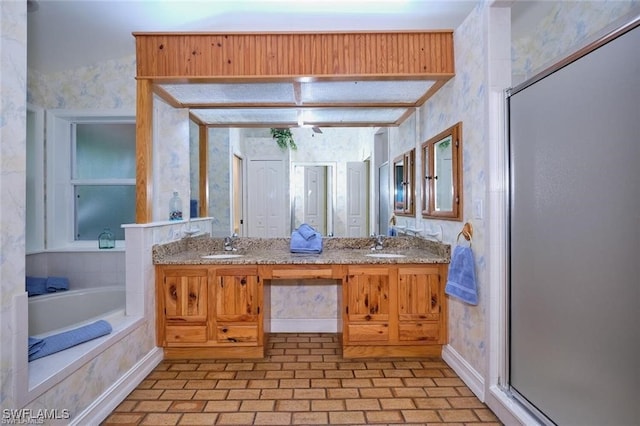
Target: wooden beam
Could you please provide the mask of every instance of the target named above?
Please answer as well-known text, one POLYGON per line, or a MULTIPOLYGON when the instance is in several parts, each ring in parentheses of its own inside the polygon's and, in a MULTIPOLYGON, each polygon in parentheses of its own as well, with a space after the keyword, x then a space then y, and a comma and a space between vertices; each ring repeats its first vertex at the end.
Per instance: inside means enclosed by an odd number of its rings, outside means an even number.
POLYGON ((152 221, 152 185, 153 168, 152 164, 153 104, 152 84, 150 80, 137 80, 136 123, 136 223, 148 223, 152 221))
POLYGON ((453 43, 453 30, 440 31, 293 33, 134 33, 136 40, 137 78, 179 78, 232 77, 276 78, 301 76, 314 77, 390 77, 403 78, 429 75, 434 78, 440 75, 451 76, 454 72, 453 43))

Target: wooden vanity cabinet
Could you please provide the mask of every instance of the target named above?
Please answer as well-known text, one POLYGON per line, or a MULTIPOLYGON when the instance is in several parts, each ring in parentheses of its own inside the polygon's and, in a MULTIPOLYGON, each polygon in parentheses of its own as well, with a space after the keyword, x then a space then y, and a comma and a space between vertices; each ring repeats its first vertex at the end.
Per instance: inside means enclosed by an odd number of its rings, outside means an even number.
POLYGON ((349 266, 343 286, 344 313, 343 332, 343 354, 345 358, 351 358, 377 356, 440 356, 442 346, 447 341, 447 318, 444 286, 446 281, 447 265, 435 264, 419 265, 393 265, 349 266))
POLYGON ((257 358, 264 356, 264 342, 262 306, 263 295, 262 284, 257 272, 257 266, 246 266, 232 267, 222 266, 158 265, 156 269, 157 309, 157 343, 164 348, 166 358, 205 358, 238 357, 257 358))
POLYGON ((156 265, 157 344, 162 347, 166 358, 260 358, 264 356, 265 336, 268 332, 269 314, 269 283, 271 279, 301 279, 330 278, 342 283, 341 309, 343 357, 348 358, 398 356, 440 356, 442 347, 447 341, 447 305, 444 292, 448 264, 358 264, 348 265, 156 265))

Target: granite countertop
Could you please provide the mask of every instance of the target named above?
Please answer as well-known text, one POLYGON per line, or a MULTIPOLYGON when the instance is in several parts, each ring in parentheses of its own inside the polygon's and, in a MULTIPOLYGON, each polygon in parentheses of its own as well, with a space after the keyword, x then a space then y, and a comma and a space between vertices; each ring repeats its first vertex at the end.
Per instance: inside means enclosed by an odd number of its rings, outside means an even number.
POLYGON ((206 235, 186 238, 170 243, 153 246, 153 263, 159 265, 186 264, 199 265, 216 264, 251 265, 260 264, 267 265, 306 264, 400 264, 431 263, 450 263, 451 246, 417 237, 384 237, 382 250, 371 250, 373 238, 355 238, 325 237, 323 241, 323 252, 319 254, 307 254, 291 253, 289 249, 290 238, 237 238, 234 243, 235 251, 223 251, 223 238, 211 238, 206 235), (203 259, 202 256, 212 254, 228 254, 241 255, 240 257, 213 259, 203 259), (405 257, 371 257, 366 254, 401 254, 405 257))

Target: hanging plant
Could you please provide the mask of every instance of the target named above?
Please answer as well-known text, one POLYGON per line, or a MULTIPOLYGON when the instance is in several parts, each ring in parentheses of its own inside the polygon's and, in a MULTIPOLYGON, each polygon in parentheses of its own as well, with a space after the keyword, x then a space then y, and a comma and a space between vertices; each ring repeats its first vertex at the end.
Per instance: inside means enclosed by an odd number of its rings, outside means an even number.
POLYGON ((288 148, 293 150, 297 150, 297 146, 295 143, 291 130, 288 128, 271 128, 270 131, 272 136, 276 141, 279 147, 284 150, 288 148))

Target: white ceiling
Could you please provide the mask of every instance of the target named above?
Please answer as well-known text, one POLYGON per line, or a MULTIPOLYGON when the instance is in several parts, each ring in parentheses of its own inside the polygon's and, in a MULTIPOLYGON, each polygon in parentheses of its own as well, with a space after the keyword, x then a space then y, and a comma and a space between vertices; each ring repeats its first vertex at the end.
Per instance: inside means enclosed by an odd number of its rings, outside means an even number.
MULTIPOLYGON (((47 74, 63 71, 136 54, 133 32, 168 31, 207 31, 212 32, 233 31, 263 32, 278 31, 419 30, 456 29, 479 1, 446 0, 29 0, 28 27, 28 68, 47 74)), ((330 110, 326 108, 313 111, 291 108, 297 104, 282 105, 281 111, 272 107, 286 93, 258 87, 247 92, 247 87, 233 87, 217 92, 209 87, 174 86, 162 88, 174 98, 186 105, 185 97, 206 95, 207 107, 198 110, 192 108, 193 116, 204 122, 220 126, 261 124, 290 126, 301 122, 323 126, 340 125, 393 125, 407 110, 407 106, 415 107, 415 99, 406 99, 406 93, 418 93, 409 81, 405 89, 398 83, 395 92, 387 81, 385 87, 359 87, 360 91, 349 95, 373 98, 346 102, 339 97, 346 94, 344 87, 354 81, 320 87, 308 86, 313 96, 337 99, 343 108, 330 110), (236 104, 252 90, 259 96, 270 96, 263 102, 272 109, 226 108, 224 104, 236 104), (221 94, 221 104, 211 108, 213 93, 221 94), (379 108, 363 108, 368 101, 379 108)), ((433 82, 419 82, 428 88, 433 82)))
POLYGON ((44 73, 58 72, 111 59, 121 58, 135 53, 135 42, 132 32, 162 31, 246 31, 255 32, 280 31, 394 30, 428 30, 457 28, 478 2, 458 0, 28 0, 37 4, 37 10, 28 13, 28 67, 44 73))

